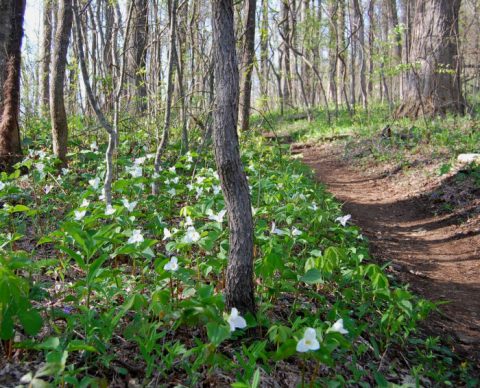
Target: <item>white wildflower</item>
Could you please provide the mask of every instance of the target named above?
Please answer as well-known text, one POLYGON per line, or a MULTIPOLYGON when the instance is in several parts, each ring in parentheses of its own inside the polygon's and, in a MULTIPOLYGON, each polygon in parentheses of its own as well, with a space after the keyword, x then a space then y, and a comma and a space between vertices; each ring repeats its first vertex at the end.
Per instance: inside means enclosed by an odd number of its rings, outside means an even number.
POLYGON ((307 352, 311 350, 317 350, 321 347, 320 346, 319 342, 316 337, 316 333, 315 329, 311 328, 307 328, 305 331, 304 336, 297 344, 296 349, 297 351, 302 353, 307 352))
POLYGON ((247 325, 246 320, 241 316, 236 308, 232 308, 229 316, 227 320, 230 326, 230 331, 232 332, 236 330, 237 328, 242 329, 246 327, 247 325))
POLYGON ((135 229, 137 230, 133 230, 132 233, 131 237, 128 239, 128 243, 131 244, 140 243, 144 241, 144 238, 142 234, 140 229, 135 229))
POLYGON ((341 217, 337 217, 335 220, 335 221, 340 223, 341 225, 345 227, 347 223, 351 218, 351 215, 349 214, 346 215, 341 217))
POLYGON ((179 266, 177 257, 173 256, 167 264, 165 264, 164 269, 165 270, 174 272, 178 270, 179 266))

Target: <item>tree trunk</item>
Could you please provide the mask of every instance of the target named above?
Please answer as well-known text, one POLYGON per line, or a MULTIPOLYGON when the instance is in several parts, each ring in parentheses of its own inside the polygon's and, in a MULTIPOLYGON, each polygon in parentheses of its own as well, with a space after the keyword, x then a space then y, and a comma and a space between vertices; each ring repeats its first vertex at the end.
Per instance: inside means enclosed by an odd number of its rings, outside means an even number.
POLYGON ((18 118, 20 105, 20 81, 21 59, 21 46, 23 34, 23 23, 25 8, 25 0, 12 1, 4 0, 0 0, 0 49, 0 77, 2 92, 2 98, 0 102, 0 171, 9 170, 12 166, 19 158, 21 154, 21 148, 18 118))
MULTIPOLYGON (((170 19, 169 34, 169 53, 168 66, 166 100, 164 123, 161 140, 157 148, 154 165, 154 170, 156 174, 160 174, 161 159, 166 149, 169 140, 171 117, 171 110, 173 95, 173 79, 176 62, 176 24, 178 0, 169 0, 170 19)), ((158 194, 158 186, 155 181, 152 186, 152 194, 158 194)))
POLYGON ((225 295, 227 308, 235 307, 243 313, 248 312, 255 313, 255 307, 253 277, 253 225, 248 185, 240 157, 237 129, 239 73, 238 72, 235 43, 232 0, 212 0, 213 12, 213 40, 215 67, 215 88, 216 100, 214 108, 214 142, 215 158, 227 209, 230 233, 229 238, 230 247, 229 262, 227 269, 225 295))
POLYGON ((330 98, 334 101, 336 113, 338 113, 337 77, 338 49, 338 33, 337 28, 338 20, 338 4, 336 0, 330 0, 329 5, 329 33, 328 31, 329 39, 329 84, 330 98))
POLYGON ((269 48, 268 50, 269 36, 268 25, 269 19, 268 0, 262 0, 261 26, 260 35, 260 66, 261 70, 259 75, 260 83, 261 94, 262 104, 262 109, 269 105, 267 103, 268 85, 268 75, 269 65, 268 61, 269 57, 269 48))
POLYGON ((255 32, 256 10, 256 0, 246 0, 246 24, 244 37, 244 41, 242 65, 242 84, 240 96, 241 96, 240 112, 240 128, 243 132, 249 129, 250 108, 251 100, 252 78, 255 54, 255 32))
POLYGON ((63 165, 67 164, 66 156, 67 152, 68 132, 67 115, 66 115, 64 99, 64 86, 66 65, 68 48, 72 26, 73 17, 72 0, 59 0, 58 21, 55 34, 54 51, 52 61, 52 72, 50 90, 50 112, 52 124, 52 135, 53 151, 56 157, 59 158, 63 165))
POLYGON ((40 63, 40 81, 39 85, 40 91, 40 111, 43 116, 47 116, 49 112, 49 91, 51 54, 52 34, 52 12, 53 8, 52 5, 53 0, 44 0, 43 21, 43 32, 40 63))
POLYGON ((289 47, 290 43, 290 13, 289 0, 282 0, 281 17, 281 26, 283 37, 283 57, 282 68, 283 83, 282 87, 283 91, 283 106, 291 106, 292 89, 291 80, 291 72, 290 51, 289 47))
POLYGON ((404 103, 397 109, 396 117, 410 117, 442 115, 448 112, 463 114, 465 109, 465 103, 462 96, 460 85, 460 64, 457 41, 458 37, 458 20, 460 4, 460 0, 428 0, 416 3, 412 32, 409 63, 411 63, 411 69, 408 74, 404 103))
POLYGON ((128 37, 126 74, 127 72, 127 90, 130 98, 134 98, 134 107, 133 111, 137 112, 144 112, 147 106, 146 101, 147 91, 145 83, 146 54, 147 46, 148 24, 148 0, 129 0, 134 2, 133 6, 132 25, 131 32, 128 37))

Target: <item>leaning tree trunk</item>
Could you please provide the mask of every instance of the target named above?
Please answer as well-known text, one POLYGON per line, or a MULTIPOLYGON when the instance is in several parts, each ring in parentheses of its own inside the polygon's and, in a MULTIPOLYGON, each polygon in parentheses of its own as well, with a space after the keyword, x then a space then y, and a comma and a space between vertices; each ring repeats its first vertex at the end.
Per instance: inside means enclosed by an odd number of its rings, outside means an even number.
POLYGON ((64 99, 64 85, 66 65, 68 48, 72 26, 73 17, 72 0, 59 0, 58 20, 55 35, 50 91, 50 112, 52 124, 52 135, 53 151, 55 155, 62 163, 62 165, 66 165, 67 146, 68 138, 68 127, 64 99))
POLYGON ((19 158, 21 154, 21 148, 18 118, 20 103, 20 81, 21 59, 21 46, 23 34, 23 23, 25 8, 25 0, 12 1, 4 0, 0 0, 0 76, 2 96, 0 100, 0 171, 9 170, 12 166, 19 158))
POLYGON ((230 247, 229 262, 227 269, 225 295, 227 308, 235 307, 242 312, 255 312, 254 288, 253 283, 253 224, 248 185, 240 157, 237 128, 239 75, 237 64, 234 29, 233 8, 233 0, 212 0, 213 18, 213 42, 215 73, 215 91, 216 99, 214 109, 214 142, 215 158, 227 209, 230 233, 229 238, 230 247))
POLYGON ((465 103, 462 97, 460 79, 460 61, 458 53, 458 23, 460 0, 428 0, 417 3, 412 30, 411 45, 408 62, 412 64, 408 75, 405 93, 405 100, 396 113, 396 117, 412 117, 442 115, 448 112, 463 114, 465 109, 465 103))

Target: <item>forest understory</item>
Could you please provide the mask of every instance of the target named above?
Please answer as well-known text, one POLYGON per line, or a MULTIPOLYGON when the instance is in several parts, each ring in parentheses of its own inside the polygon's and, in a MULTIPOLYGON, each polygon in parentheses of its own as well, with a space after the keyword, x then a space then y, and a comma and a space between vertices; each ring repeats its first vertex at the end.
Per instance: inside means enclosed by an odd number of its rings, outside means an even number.
POLYGON ((247 387, 475 387, 480 385, 480 261, 480 66, 480 0, 17 0, 0 0, 0 387, 247 387))

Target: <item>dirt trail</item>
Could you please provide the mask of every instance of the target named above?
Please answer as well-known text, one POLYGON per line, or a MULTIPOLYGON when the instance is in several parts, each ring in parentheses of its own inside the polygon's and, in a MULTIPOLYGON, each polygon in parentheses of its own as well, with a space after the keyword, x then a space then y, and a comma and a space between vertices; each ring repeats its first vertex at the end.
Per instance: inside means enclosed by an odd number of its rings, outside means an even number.
POLYGON ((325 145, 317 148, 309 148, 297 150, 303 154, 305 163, 313 167, 319 180, 328 186, 329 191, 344 203, 344 212, 352 214, 352 221, 363 229, 364 233, 369 239, 374 257, 381 262, 392 261, 391 268, 401 280, 410 284, 412 289, 426 298, 433 300, 446 300, 450 302, 442 306, 440 314, 435 314, 426 324, 426 330, 445 339, 459 352, 467 352, 470 357, 480 360, 480 217, 459 216, 455 214, 436 216, 430 212, 426 195, 419 190, 424 184, 420 178, 401 185, 397 177, 375 171, 367 171, 353 167, 345 161, 339 149, 332 146, 325 145))

